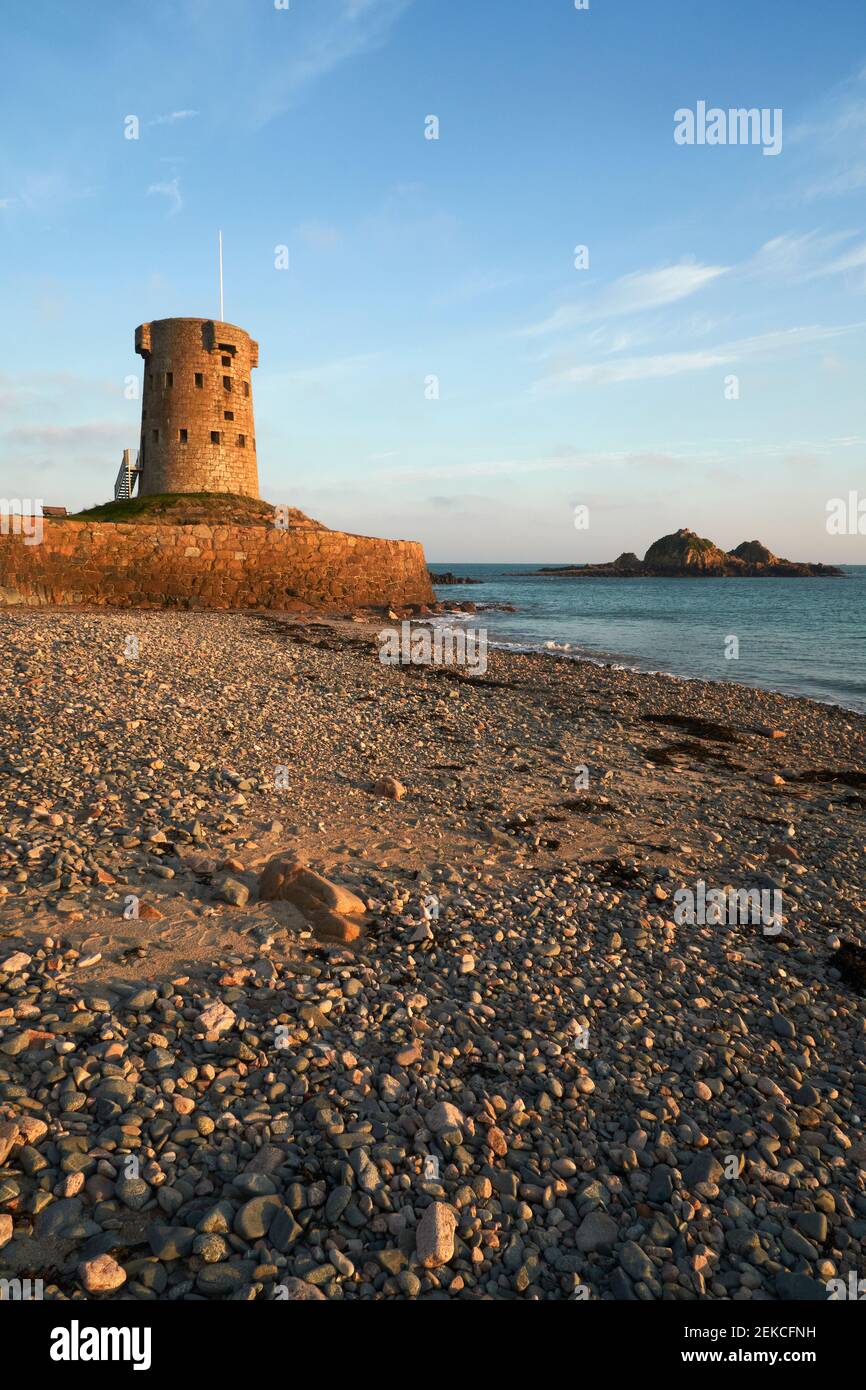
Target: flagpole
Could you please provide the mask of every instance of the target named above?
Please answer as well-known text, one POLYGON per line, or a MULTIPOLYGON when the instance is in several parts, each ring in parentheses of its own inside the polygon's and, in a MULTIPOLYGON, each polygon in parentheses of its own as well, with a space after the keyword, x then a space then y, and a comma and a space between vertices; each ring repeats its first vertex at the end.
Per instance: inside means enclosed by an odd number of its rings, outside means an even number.
POLYGON ((219 270, 220 292, 220 320, 224 322, 224 306, 223 283, 223 254, 222 233, 220 229, 219 236, 219 270))

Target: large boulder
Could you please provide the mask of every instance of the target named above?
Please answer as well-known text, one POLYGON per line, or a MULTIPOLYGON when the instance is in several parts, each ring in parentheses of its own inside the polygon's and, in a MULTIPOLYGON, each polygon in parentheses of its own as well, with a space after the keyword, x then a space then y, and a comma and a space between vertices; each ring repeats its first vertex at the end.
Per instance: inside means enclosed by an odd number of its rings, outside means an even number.
POLYGON ((309 914, 307 919, 317 939, 340 944, 351 944, 362 937, 364 920, 360 915, 341 914, 326 908, 321 908, 309 914))
POLYGON ((349 889, 333 883, 314 871, 297 858, 278 855, 270 860, 261 874, 259 884, 259 898, 264 901, 281 900, 290 902, 305 913, 326 908, 342 914, 362 915, 367 911, 364 902, 349 889))
POLYGON ((310 868, 298 858, 290 855, 277 855, 268 862, 260 876, 258 889, 260 901, 284 901, 290 903, 302 913, 318 939, 345 944, 349 944, 362 936, 366 910, 364 902, 349 889, 330 881, 310 868))

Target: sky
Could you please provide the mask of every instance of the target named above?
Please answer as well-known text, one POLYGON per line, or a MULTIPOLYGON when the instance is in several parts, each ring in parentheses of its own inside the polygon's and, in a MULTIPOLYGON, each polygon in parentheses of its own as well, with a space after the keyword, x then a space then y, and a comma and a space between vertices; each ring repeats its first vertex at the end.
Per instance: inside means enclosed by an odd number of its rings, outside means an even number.
POLYGON ((217 230, 225 240, 225 316, 260 342, 260 366, 253 379, 261 494, 347 531, 422 540, 432 562, 606 560, 686 525, 727 548, 756 537, 787 558, 866 564, 866 535, 828 535, 827 503, 866 486, 866 13, 861 0, 699 3, 626 0, 444 0, 287 0, 88 0, 43 0, 6 9, 0 119, 0 495, 77 508, 110 499, 123 448, 138 446, 142 360, 134 355, 135 325, 164 316, 218 316, 217 230), (776 123, 781 149, 763 143, 679 143, 675 132, 702 101, 708 109, 756 108, 776 123))

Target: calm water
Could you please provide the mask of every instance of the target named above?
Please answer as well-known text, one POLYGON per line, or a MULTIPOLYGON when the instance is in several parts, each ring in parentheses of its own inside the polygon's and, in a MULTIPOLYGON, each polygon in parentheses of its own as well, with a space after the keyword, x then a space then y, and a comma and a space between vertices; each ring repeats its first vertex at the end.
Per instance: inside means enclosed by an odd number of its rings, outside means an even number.
POLYGON ((733 681, 822 700, 866 712, 866 566, 847 566, 843 578, 805 579, 576 579, 530 576, 536 565, 431 564, 431 569, 484 580, 479 586, 439 588, 439 598, 514 603, 517 613, 485 613, 477 624, 486 626, 491 646, 557 650, 572 655, 680 676, 733 681), (726 637, 739 637, 739 660, 726 660, 724 654, 726 637))

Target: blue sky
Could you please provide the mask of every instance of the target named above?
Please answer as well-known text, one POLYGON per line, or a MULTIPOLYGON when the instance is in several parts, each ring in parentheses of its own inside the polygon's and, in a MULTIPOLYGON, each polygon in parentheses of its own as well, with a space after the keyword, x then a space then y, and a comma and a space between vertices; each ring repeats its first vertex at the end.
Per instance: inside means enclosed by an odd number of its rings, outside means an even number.
POLYGON ((84 506, 109 498, 122 447, 137 445, 139 403, 124 396, 125 381, 143 367, 132 348, 135 324, 161 316, 218 314, 214 245, 221 226, 226 244, 226 318, 245 327, 262 345, 254 386, 261 492, 343 529, 421 539, 433 561, 604 559, 686 524, 726 546, 757 537, 789 557, 866 563, 866 538, 827 536, 826 501, 866 485, 866 18, 861 0, 676 5, 672 0, 592 0, 585 12, 566 0, 291 0, 287 12, 268 0, 98 0, 85 6, 45 0, 5 13, 0 174, 0 495, 84 506), (675 111, 707 106, 782 109, 783 149, 773 158, 754 145, 676 145, 675 111), (589 507, 589 529, 575 530, 574 506, 589 507), (290 270, 274 268, 278 245, 289 247, 290 270), (589 269, 575 269, 575 246, 588 247, 589 269), (140 121, 139 140, 123 137, 128 115, 140 121), (439 119, 439 140, 424 139, 429 115, 439 119), (726 377, 739 377, 739 399, 726 399, 726 377))

